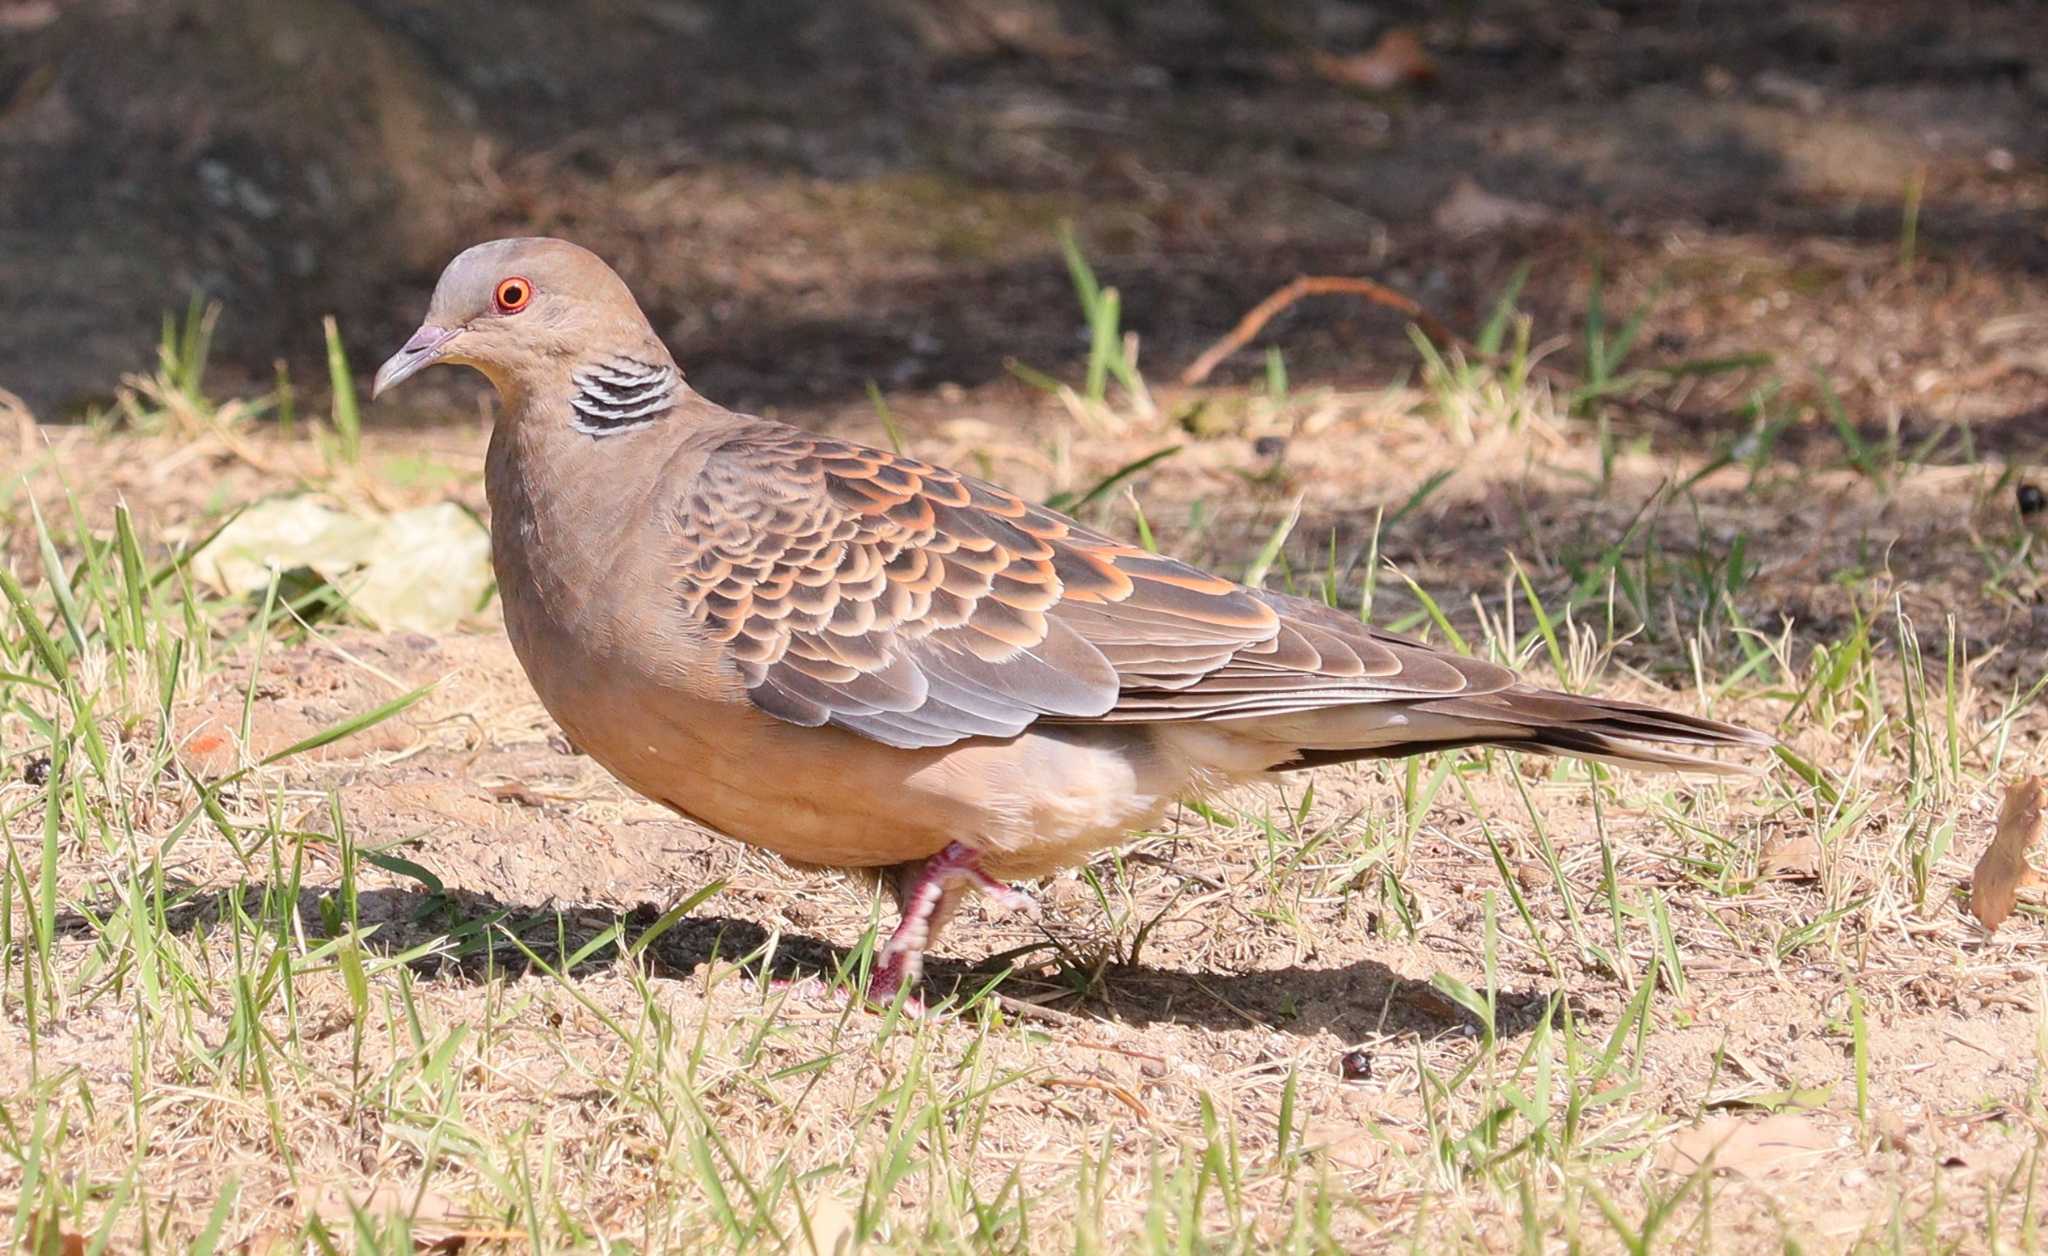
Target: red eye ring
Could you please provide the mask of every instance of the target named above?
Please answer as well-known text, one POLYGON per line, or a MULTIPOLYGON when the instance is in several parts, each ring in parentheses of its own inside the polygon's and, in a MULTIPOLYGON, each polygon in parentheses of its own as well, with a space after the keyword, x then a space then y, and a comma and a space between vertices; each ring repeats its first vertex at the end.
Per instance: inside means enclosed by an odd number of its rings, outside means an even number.
POLYGON ((517 313, 530 303, 533 293, 533 285, 525 277, 513 276, 501 280, 494 291, 494 302, 499 314, 517 313))

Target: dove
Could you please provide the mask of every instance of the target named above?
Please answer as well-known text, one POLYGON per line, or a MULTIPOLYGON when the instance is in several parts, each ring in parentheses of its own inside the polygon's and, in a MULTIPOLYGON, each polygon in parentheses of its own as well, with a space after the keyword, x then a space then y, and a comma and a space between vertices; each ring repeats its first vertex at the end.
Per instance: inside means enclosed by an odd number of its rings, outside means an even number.
POLYGON ((435 363, 481 371, 502 399, 485 460, 492 556, 509 641, 542 704, 575 744, 631 789, 715 831, 802 864, 871 871, 893 890, 901 918, 876 953, 866 996, 885 1004, 918 981, 924 954, 964 897, 978 891, 1011 908, 1030 901, 1010 883, 1046 876, 1156 825, 1175 803, 1281 772, 1484 745, 1637 767, 1722 772, 1749 770, 1712 752, 1769 747, 1769 736, 1702 716, 1532 686, 1506 667, 1389 633, 1324 604, 1244 585, 1112 536, 977 477, 907 456, 729 410, 695 393, 623 280, 598 256, 566 240, 519 237, 475 245, 447 264, 419 329, 375 374, 373 398, 435 363))

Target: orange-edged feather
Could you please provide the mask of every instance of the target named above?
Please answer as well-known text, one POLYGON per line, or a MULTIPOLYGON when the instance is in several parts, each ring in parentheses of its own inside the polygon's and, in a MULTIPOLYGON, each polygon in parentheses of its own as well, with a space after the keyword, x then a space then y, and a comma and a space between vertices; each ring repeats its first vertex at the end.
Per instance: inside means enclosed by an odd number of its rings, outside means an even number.
MULTIPOLYGON (((726 438, 709 456, 681 504, 674 569, 684 609, 725 646, 757 706, 799 726, 834 725, 897 747, 943 746, 973 736, 1013 737, 1036 722, 1150 722, 1296 716, 1372 704, 1397 704, 1438 730, 1470 720, 1478 741, 1511 740, 1558 752, 1620 758, 1625 740, 1702 745, 1766 741, 1733 726, 1530 688, 1507 669, 1385 633, 1320 604, 1251 589, 1109 537, 986 482, 907 457, 759 420, 726 438)), ((1303 749, 1299 764, 1409 751, 1377 746, 1303 749)))

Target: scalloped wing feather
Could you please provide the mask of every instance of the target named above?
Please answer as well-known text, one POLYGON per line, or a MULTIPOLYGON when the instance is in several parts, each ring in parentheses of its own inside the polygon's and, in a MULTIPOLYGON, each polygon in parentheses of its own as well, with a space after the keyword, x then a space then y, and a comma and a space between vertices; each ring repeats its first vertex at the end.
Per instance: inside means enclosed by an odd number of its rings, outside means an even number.
POLYGON ((1371 701, 1471 695, 1513 683, 1505 669, 1445 657, 1321 607, 1250 589, 1095 532, 993 485, 918 460, 765 422, 732 433, 711 455, 679 510, 674 567, 683 608, 725 646, 757 706, 793 724, 838 726, 898 747, 946 745, 969 736, 1014 736, 1036 721, 1215 719, 1371 701))

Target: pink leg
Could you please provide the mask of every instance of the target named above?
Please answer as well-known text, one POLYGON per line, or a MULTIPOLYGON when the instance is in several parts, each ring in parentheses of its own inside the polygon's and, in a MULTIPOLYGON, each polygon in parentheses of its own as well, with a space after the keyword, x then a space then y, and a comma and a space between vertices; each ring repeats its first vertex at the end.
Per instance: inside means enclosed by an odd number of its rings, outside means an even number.
POLYGON ((956 841, 912 870, 906 869, 896 888, 901 920, 877 955, 877 962, 866 993, 870 1003, 885 1005, 891 1002, 900 988, 919 979, 924 953, 952 913, 963 893, 978 889, 1007 910, 1028 909, 1030 898, 980 869, 981 853, 956 841))

